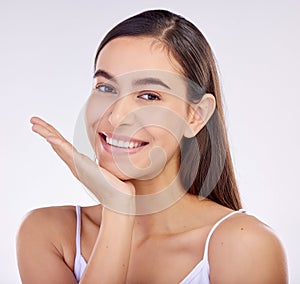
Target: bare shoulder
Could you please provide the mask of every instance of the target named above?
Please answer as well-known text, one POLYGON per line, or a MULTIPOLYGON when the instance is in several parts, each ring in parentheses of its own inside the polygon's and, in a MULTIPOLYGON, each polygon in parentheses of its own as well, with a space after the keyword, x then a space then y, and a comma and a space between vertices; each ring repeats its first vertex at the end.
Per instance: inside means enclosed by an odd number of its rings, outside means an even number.
POLYGON ((39 222, 44 220, 45 219, 52 222, 61 221, 56 217, 60 217, 64 219, 67 218, 74 217, 75 211, 75 207, 73 206, 53 206, 51 207, 46 207, 34 209, 30 211, 25 215, 23 223, 39 222))
POLYGON ((65 279, 72 279, 69 283, 73 283, 73 275, 72 271, 75 252, 75 244, 76 214, 74 206, 59 206, 55 207, 51 207, 35 209, 28 213, 21 224, 17 236, 17 256, 20 273, 23 283, 47 283, 51 281, 58 281, 52 277, 56 274, 64 275, 65 279), (49 279, 43 280, 46 274, 49 279))
POLYGON ((247 214, 239 213, 227 219, 218 226, 212 236, 209 247, 209 257, 211 276, 211 283, 228 283, 232 284, 237 283, 243 283, 268 284, 266 283, 281 284, 288 283, 287 276, 287 267, 285 254, 281 242, 271 228, 253 216, 247 214))
POLYGON ((27 213, 23 220, 19 229, 18 236, 18 242, 26 241, 27 246, 32 242, 39 243, 47 243, 51 242, 57 249, 59 253, 63 254, 63 245, 66 240, 71 241, 73 234, 75 238, 76 222, 76 212, 74 206, 52 206, 54 207, 49 207, 34 209, 27 213))

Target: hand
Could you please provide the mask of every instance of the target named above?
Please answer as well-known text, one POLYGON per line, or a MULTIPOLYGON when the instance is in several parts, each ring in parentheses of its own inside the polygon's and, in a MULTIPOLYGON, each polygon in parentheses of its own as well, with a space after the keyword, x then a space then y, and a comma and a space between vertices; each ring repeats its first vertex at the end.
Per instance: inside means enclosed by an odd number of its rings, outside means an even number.
POLYGON ((106 170, 98 165, 89 158, 76 150, 74 146, 65 139, 54 127, 38 117, 32 117, 30 121, 32 124, 32 130, 47 140, 58 155, 67 165, 75 177, 89 189, 103 205, 108 207, 116 211, 120 211, 122 212, 127 211, 127 205, 132 206, 132 201, 134 200, 135 188, 130 182, 123 182, 106 170))

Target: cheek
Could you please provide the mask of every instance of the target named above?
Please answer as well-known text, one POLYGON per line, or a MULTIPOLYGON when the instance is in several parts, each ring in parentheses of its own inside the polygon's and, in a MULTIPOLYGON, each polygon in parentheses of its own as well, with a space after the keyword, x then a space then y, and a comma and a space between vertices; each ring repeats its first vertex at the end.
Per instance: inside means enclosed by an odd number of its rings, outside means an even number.
POLYGON ((181 140, 187 126, 183 113, 173 108, 169 108, 156 106, 154 107, 147 107, 137 111, 137 117, 139 117, 142 125, 145 127, 149 127, 149 132, 151 132, 155 138, 155 140, 161 140, 166 139, 170 141, 174 140, 178 145, 181 140))
POLYGON ((111 97, 106 96, 108 97, 98 95, 95 90, 93 91, 86 103, 86 113, 85 113, 87 125, 95 124, 109 109, 113 104, 116 101, 111 97))
POLYGON ((85 123, 88 136, 91 144, 94 146, 95 138, 95 136, 97 132, 98 127, 101 122, 109 112, 109 110, 115 101, 111 98, 106 98, 102 96, 98 95, 93 92, 92 93, 86 103, 85 110, 85 123))
POLYGON ((166 161, 169 161, 174 155, 178 156, 176 155, 180 152, 180 148, 182 137, 183 137, 182 133, 177 130, 168 129, 168 130, 160 128, 156 128, 156 130, 153 129, 153 133, 155 133, 155 138, 154 147, 156 148, 156 152, 160 155, 163 155, 166 159, 166 161))

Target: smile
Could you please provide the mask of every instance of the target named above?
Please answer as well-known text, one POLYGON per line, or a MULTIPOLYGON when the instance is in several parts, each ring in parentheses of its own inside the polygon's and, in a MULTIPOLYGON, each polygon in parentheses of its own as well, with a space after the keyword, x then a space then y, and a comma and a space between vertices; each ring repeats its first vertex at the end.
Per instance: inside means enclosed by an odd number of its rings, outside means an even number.
POLYGON ((111 145, 116 147, 125 148, 131 148, 129 149, 136 148, 142 146, 142 143, 133 142, 118 140, 106 137, 106 142, 111 145))
POLYGON ((123 149, 134 149, 142 147, 148 144, 148 142, 143 141, 134 139, 130 139, 129 137, 113 135, 105 133, 101 132, 103 133, 99 133, 100 137, 109 145, 113 147, 115 147, 123 149))

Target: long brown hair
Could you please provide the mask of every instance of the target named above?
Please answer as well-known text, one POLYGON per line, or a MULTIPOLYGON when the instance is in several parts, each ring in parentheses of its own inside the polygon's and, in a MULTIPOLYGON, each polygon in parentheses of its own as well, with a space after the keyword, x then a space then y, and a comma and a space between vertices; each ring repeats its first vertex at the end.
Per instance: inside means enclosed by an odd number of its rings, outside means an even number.
POLYGON ((96 67, 97 57, 104 46, 110 41, 118 37, 125 36, 150 36, 162 42, 168 49, 181 66, 185 76, 201 89, 201 91, 190 91, 188 99, 192 102, 199 101, 204 93, 210 93, 214 95, 216 102, 216 109, 204 128, 196 135, 196 139, 187 138, 183 138, 181 154, 181 170, 180 174, 183 185, 188 186, 187 191, 192 194, 203 196, 229 208, 236 210, 241 208, 241 203, 233 168, 224 121, 224 118, 218 74, 213 53, 208 43, 205 38, 195 25, 180 16, 165 10, 149 10, 141 13, 125 20, 113 28, 105 37, 100 44, 96 53, 95 62, 96 67))

